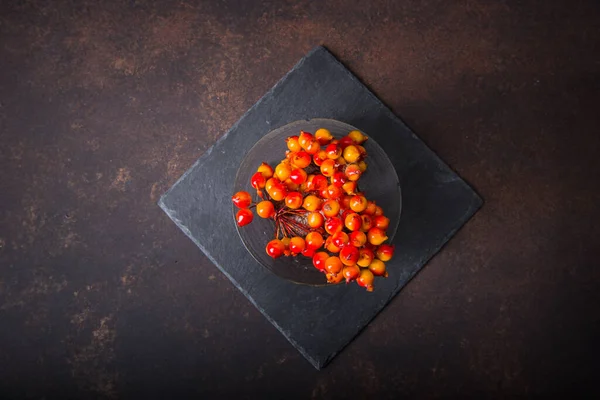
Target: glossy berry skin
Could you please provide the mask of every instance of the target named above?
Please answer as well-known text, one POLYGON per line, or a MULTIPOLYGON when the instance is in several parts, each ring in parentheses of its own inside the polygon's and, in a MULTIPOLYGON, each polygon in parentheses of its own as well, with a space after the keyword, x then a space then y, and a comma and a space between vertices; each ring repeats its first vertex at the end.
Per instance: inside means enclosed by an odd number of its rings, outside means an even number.
POLYGON ((277 258, 282 256, 283 255, 285 250, 285 246, 283 242, 282 241, 278 239, 274 239, 267 243, 266 250, 267 254, 273 258, 277 258))
POLYGON ((370 230, 373 226, 373 224, 371 216, 362 214, 364 215, 361 215, 362 223, 361 227, 360 229, 364 232, 366 232, 370 230))
POLYGON ((251 186, 256 189, 259 190, 265 187, 266 181, 265 177, 259 172, 257 172, 251 176, 251 186))
POLYGON ((381 216, 376 216, 373 218, 373 222, 374 226, 379 228, 383 230, 386 230, 389 226, 390 221, 389 218, 388 218, 383 215, 379 215, 381 216))
POLYGON ((330 256, 325 262, 325 269, 328 273, 335 274, 336 274, 340 273, 343 267, 343 264, 339 258, 340 257, 334 256, 330 256))
POLYGON ((314 138, 312 134, 308 132, 302 131, 301 132, 298 141, 301 147, 304 149, 310 144, 310 142, 314 141, 314 138))
POLYGON ((357 264, 361 267, 368 267, 373 260, 374 258, 374 254, 372 250, 368 248, 360 248, 359 251, 359 258, 357 262, 357 264))
POLYGON ((324 240, 321 234, 317 232, 311 232, 306 235, 305 240, 306 248, 316 250, 322 247, 324 243, 324 240))
POLYGON ((343 149, 343 158, 349 163, 354 163, 358 161, 361 155, 359 150, 356 146, 352 145, 350 145, 343 149))
POLYGON ((331 159, 324 160, 320 167, 321 174, 326 177, 331 177, 336 171, 335 164, 336 166, 336 161, 331 159))
POLYGON ((380 206, 376 206, 375 210, 374 215, 377 216, 383 215, 383 210, 380 206))
POLYGON ((235 206, 239 208, 248 208, 252 202, 252 200, 251 196, 248 192, 244 191, 239 191, 232 196, 232 201, 235 206))
POLYGON ((340 251, 339 257, 343 264, 348 266, 355 265, 356 265, 357 262, 359 257, 359 250, 355 247, 351 245, 345 245, 340 251))
POLYGON ((327 178, 324 176, 320 174, 316 175, 313 180, 314 189, 320 191, 326 189, 328 186, 327 178))
POLYGON ((325 272, 325 261, 329 258, 329 254, 325 252, 318 252, 313 255, 313 264, 315 268, 321 271, 325 272))
POLYGON ((346 284, 352 281, 357 279, 360 274, 360 269, 357 265, 354 265, 350 266, 345 266, 342 271, 342 274, 346 280, 346 284))
POLYGON ((300 151, 298 152, 293 154, 291 158, 291 161, 293 165, 299 168, 306 168, 311 163, 312 159, 311 155, 304 151, 300 151))
POLYGON ((343 223, 339 217, 329 217, 325 222, 325 228, 326 232, 332 235, 343 230, 343 223))
POLYGON ((375 227, 372 227, 367 233, 367 238, 369 243, 376 246, 381 245, 384 241, 388 239, 389 238, 385 235, 385 231, 379 228, 375 227))
POLYGON ((344 222, 347 229, 351 231, 359 231, 362 225, 362 219, 360 215, 356 213, 349 213, 345 218, 344 222))
POLYGON ((313 155, 317 154, 321 149, 320 145, 319 145, 318 141, 314 140, 313 139, 305 148, 305 150, 308 154, 313 155))
POLYGON ((355 143, 351 137, 347 136, 344 137, 340 139, 338 145, 343 149, 350 145, 354 145, 355 143))
POLYGON ((368 138, 368 137, 364 135, 359 131, 358 130, 354 130, 350 132, 346 135, 352 139, 354 143, 359 144, 359 145, 365 142, 368 138))
POLYGON ((341 248, 335 245, 332 240, 332 236, 328 236, 325 242, 325 247, 327 250, 328 251, 332 253, 340 253, 338 252, 342 249, 341 248))
POLYGON ((333 174, 331 178, 331 184, 332 184, 338 187, 343 188, 344 183, 346 182, 346 178, 344 173, 338 171, 333 174))
POLYGON ((242 227, 251 223, 253 219, 253 215, 252 211, 246 208, 241 208, 236 214, 236 222, 238 226, 242 227))
POLYGON ((347 195, 355 195, 357 188, 357 183, 352 181, 348 181, 343 184, 342 189, 347 195))
POLYGON ((274 171, 272 167, 268 164, 264 162, 258 167, 257 172, 261 173, 265 179, 268 179, 272 177, 274 173, 274 171))
POLYGON ((296 184, 300 185, 301 184, 305 182, 308 176, 306 172, 302 169, 299 168, 292 170, 289 179, 296 184))
POLYGON ((349 244, 349 237, 345 232, 341 231, 340 231, 331 236, 331 240, 335 246, 341 249, 345 246, 349 244))
POLYGON ((283 163, 278 164, 275 169, 275 175, 280 181, 284 181, 290 177, 291 173, 291 167, 286 163, 281 162, 283 163))
POLYGON ((316 131, 314 135, 320 145, 326 145, 330 143, 333 139, 333 136, 330 131, 324 128, 321 128, 316 131))
POLYGON ((363 214, 370 215, 374 215, 376 207, 376 206, 375 202, 371 201, 368 201, 366 209, 363 212, 363 214))
POLYGON ((307 221, 307 225, 312 228, 320 228, 322 225, 323 227, 324 219, 323 215, 319 212, 309 212, 306 217, 307 221))
POLYGON ((289 248, 292 254, 292 255, 296 255, 302 252, 305 248, 305 241, 303 238, 296 236, 297 237, 293 237, 290 239, 289 248))
POLYGON ((322 211, 325 217, 334 217, 338 215, 340 210, 340 206, 337 200, 328 200, 323 204, 322 209, 322 211))
POLYGON ((287 194, 287 190, 283 184, 279 184, 273 186, 270 191, 267 191, 273 200, 278 201, 280 201, 285 200, 284 199, 287 194))
POLYGON ((329 144, 325 149, 326 154, 327 152, 327 158, 334 160, 338 159, 342 154, 342 150, 335 144, 329 144))
POLYGON ((332 184, 328 186, 326 190, 327 198, 330 199, 337 199, 341 197, 342 195, 342 191, 339 187, 332 184))
POLYGON ((316 250, 306 247, 305 248, 301 253, 302 255, 306 257, 311 258, 314 256, 316 250))
POLYGON ((369 291, 373 291, 373 284, 374 276, 370 270, 368 269, 362 269, 359 276, 356 281, 360 286, 364 287, 369 291))
POLYGON ((359 230, 360 231, 355 231, 350 234, 350 244, 351 244, 356 247, 359 248, 366 244, 367 242, 367 237, 365 233, 359 230))
POLYGON ((313 195, 308 195, 310 196, 305 197, 303 202, 302 207, 308 211, 312 211, 313 212, 318 210, 321 206, 321 199, 313 195))
POLYGON ((297 192, 290 192, 286 195, 285 199, 285 203, 288 208, 292 209, 296 209, 301 207, 302 206, 303 198, 301 193, 297 192))
POLYGON ((388 274, 386 270, 386 266, 384 262, 378 259, 374 259, 371 263, 368 268, 372 272, 374 276, 383 276, 387 278, 388 274))
POLYGON ((356 195, 351 198, 350 203, 349 205, 352 210, 358 213, 362 212, 366 209, 367 205, 367 200, 364 196, 356 195))
POLYGON ((271 218, 275 213, 275 209, 273 203, 270 201, 265 200, 258 203, 256 207, 256 211, 258 215, 262 218, 271 218))
POLYGON ((265 186, 265 189, 269 192, 273 186, 277 184, 281 184, 281 182, 278 178, 274 177, 267 179, 265 186))
POLYGON ((376 253, 377 258, 382 261, 389 261, 393 256, 395 251, 394 246, 387 244, 382 244, 377 248, 376 253))
POLYGON ((325 151, 323 150, 322 150, 317 153, 313 155, 313 161, 316 165, 320 167, 325 160, 327 159, 327 155, 325 151))
POLYGON ((355 164, 349 164, 345 169, 345 174, 348 180, 353 181, 358 181, 362 173, 359 166, 355 164))
POLYGON ((286 139, 287 146, 290 151, 295 152, 299 151, 302 149, 298 141, 298 136, 291 136, 286 139))

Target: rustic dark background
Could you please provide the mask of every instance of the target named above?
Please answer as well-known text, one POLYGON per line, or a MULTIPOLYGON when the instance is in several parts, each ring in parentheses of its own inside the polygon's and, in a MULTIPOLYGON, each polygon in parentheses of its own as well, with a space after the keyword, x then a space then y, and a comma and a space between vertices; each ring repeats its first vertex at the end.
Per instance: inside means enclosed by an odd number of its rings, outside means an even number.
POLYGON ((313 1, 7 1, 0 4, 0 398, 117 398, 185 396, 255 398, 433 397, 568 393, 595 390, 600 329, 600 193, 600 4, 596 1, 313 1), (156 206, 157 199, 223 133, 311 48, 323 43, 482 195, 487 203, 363 333, 323 371, 318 372, 285 340, 156 206))

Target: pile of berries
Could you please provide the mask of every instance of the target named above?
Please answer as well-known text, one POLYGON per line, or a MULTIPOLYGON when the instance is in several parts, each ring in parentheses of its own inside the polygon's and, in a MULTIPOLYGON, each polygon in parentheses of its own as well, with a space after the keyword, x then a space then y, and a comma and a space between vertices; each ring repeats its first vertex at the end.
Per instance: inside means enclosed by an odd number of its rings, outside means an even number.
POLYGON ((356 129, 337 141, 327 129, 319 129, 313 134, 303 131, 286 139, 288 150, 283 160, 274 169, 264 161, 252 176, 250 182, 261 201, 254 203, 250 194, 245 191, 236 192, 231 199, 237 208, 236 221, 241 228, 253 221, 253 207, 260 218, 272 218, 275 223, 275 238, 266 244, 266 253, 272 257, 304 255, 312 258, 314 267, 324 272, 329 283, 338 283, 345 278, 347 283, 354 280, 369 291, 373 291, 374 276, 388 277, 385 263, 393 257, 394 246, 384 243, 388 238, 385 233, 391 221, 383 214, 383 210, 359 191, 358 181, 367 168, 365 147, 361 146, 368 138, 356 129))

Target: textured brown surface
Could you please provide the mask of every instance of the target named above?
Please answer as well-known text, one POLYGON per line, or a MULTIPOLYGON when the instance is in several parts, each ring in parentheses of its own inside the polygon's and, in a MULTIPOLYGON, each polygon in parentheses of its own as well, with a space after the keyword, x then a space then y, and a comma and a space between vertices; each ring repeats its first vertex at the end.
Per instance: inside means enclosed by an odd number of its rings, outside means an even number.
POLYGON ((600 227, 600 132, 600 68, 599 5, 595 0, 572 2, 394 1, 287 1, 123 2, 1 2, 0 15, 0 398, 169 396, 176 394, 257 398, 288 393, 303 398, 384 397, 429 397, 485 394, 491 397, 595 389, 600 328, 600 227), (478 190, 487 204, 383 312, 326 370, 316 372, 172 223, 156 205, 157 198, 312 46, 324 43, 446 161, 478 190))

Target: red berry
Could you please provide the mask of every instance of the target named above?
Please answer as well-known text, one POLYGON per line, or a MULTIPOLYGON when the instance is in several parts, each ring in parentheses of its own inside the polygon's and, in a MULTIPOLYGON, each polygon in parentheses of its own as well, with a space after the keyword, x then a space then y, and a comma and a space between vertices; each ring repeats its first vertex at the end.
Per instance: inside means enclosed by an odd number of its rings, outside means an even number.
POLYGON ((242 227, 251 223, 253 219, 253 215, 252 211, 246 208, 241 208, 236 214, 236 221, 238 225, 238 226, 242 227))
POLYGON ((332 199, 337 199, 341 197, 342 193, 341 189, 339 187, 332 184, 333 185, 329 185, 326 190, 327 196, 327 198, 332 199))
POLYGON ((320 167, 324 160, 325 161, 327 159, 327 155, 325 151, 323 150, 322 150, 317 153, 313 155, 313 161, 316 165, 320 167))
POLYGON ((251 178, 251 186, 256 189, 258 190, 264 188, 266 183, 266 179, 265 178, 260 172, 256 172, 251 178))
POLYGON ((394 250, 395 250, 393 245, 386 244, 382 244, 377 248, 376 252, 377 258, 378 258, 382 261, 388 261, 392 258, 394 254, 394 250))
POLYGON ((345 232, 341 231, 332 235, 331 238, 332 241, 335 246, 341 249, 349 243, 349 237, 345 232))
POLYGON ((239 191, 232 196, 232 201, 236 207, 241 208, 248 208, 250 205, 252 201, 251 196, 248 192, 244 191, 239 191))
POLYGON ((306 181, 308 175, 307 174, 303 169, 298 168, 293 170, 292 171, 290 175, 289 179, 296 184, 300 185, 306 181))
POLYGON ((363 213, 369 215, 374 215, 376 209, 376 205, 375 202, 371 201, 367 201, 367 206, 363 213))
POLYGON ((379 228, 385 230, 389 227, 390 220, 386 217, 383 215, 379 215, 381 216, 376 216, 373 218, 373 222, 374 226, 379 228))
POLYGON ((315 250, 310 248, 306 247, 301 253, 303 256, 311 258, 314 256, 315 252, 315 250))
POLYGON ((276 258, 281 257, 286 249, 284 244, 281 240, 277 239, 274 239, 267 243, 266 250, 267 254, 273 258, 276 258))
POLYGON ((335 144, 329 144, 325 149, 325 150, 327 154, 327 158, 334 160, 335 160, 341 156, 342 152, 341 148, 340 148, 335 144))
POLYGON ((354 143, 353 139, 351 137, 347 136, 346 136, 339 140, 339 141, 338 145, 343 149, 350 145, 353 145, 354 143))
POLYGON ((331 235, 341 231, 343 228, 343 224, 340 218, 338 217, 331 217, 326 220, 325 225, 325 231, 331 235))
POLYGON ((320 174, 314 176, 313 182, 314 190, 322 190, 326 189, 328 185, 326 177, 320 174))
POLYGON ((345 245, 341 250, 339 255, 340 259, 344 265, 355 265, 357 262, 359 258, 359 250, 355 247, 351 245, 345 245))
POLYGON ((309 143, 313 141, 314 139, 313 135, 309 132, 301 131, 300 135, 299 136, 298 141, 300 145, 305 150, 309 143))
POLYGON ((325 252, 318 252, 314 254, 313 259, 313 265, 319 270, 325 272, 325 261, 329 258, 329 254, 325 252))
POLYGON ((331 178, 331 183, 336 186, 339 187, 343 187, 344 183, 346 182, 346 178, 344 173, 337 171, 339 172, 335 172, 331 178))

